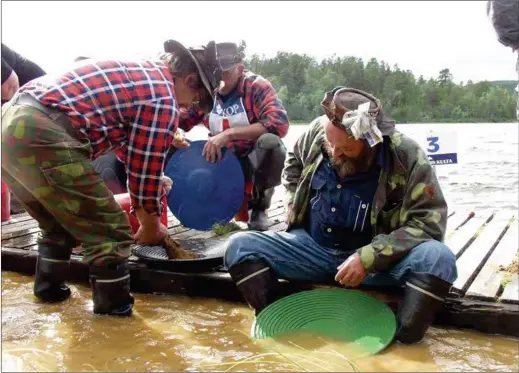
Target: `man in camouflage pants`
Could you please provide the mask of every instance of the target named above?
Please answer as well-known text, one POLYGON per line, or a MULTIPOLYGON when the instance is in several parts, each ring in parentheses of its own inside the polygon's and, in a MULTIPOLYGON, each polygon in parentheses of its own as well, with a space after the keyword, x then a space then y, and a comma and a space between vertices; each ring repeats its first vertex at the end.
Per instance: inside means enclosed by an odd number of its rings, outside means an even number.
POLYGON ((191 107, 202 100, 210 101, 216 83, 208 81, 206 67, 212 72, 211 62, 217 57, 214 45, 196 56, 176 41, 167 41, 166 46, 170 53, 162 60, 127 61, 107 60, 98 61, 90 60, 76 66, 62 76, 39 78, 22 87, 14 98, 2 108, 2 177, 32 217, 37 220, 41 229, 41 236, 38 241, 39 254, 34 285, 34 295, 44 301, 62 301, 70 296, 71 291, 65 284, 72 249, 81 243, 84 249, 84 261, 89 265, 95 314, 131 315, 134 299, 130 293, 130 276, 127 263, 131 243, 160 244, 168 234, 167 229, 159 221, 164 207, 161 202, 163 194, 162 176, 165 159, 177 128, 180 107, 191 107), (128 175, 128 184, 133 210, 141 226, 134 237, 131 231, 128 218, 94 168, 92 160, 114 149, 122 154, 128 175))
POLYGON ((288 226, 286 232, 244 232, 232 236, 227 244, 225 264, 247 302, 258 313, 266 306, 280 297, 278 279, 318 282, 335 281, 344 287, 356 287, 360 285, 385 286, 405 286, 404 298, 397 313, 398 324, 397 339, 406 344, 421 341, 457 276, 455 256, 442 242, 446 230, 447 206, 435 174, 425 154, 416 142, 396 131, 393 121, 384 115, 379 100, 371 95, 358 90, 339 87, 326 94, 322 104, 325 115, 316 119, 296 143, 286 162, 283 177, 287 192, 288 226))

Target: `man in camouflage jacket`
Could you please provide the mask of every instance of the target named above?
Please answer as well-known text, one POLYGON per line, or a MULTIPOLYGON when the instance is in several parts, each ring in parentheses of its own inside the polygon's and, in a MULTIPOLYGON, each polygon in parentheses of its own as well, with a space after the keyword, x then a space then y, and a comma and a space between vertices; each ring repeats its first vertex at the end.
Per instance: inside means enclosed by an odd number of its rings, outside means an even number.
POLYGON ((397 338, 403 343, 413 343, 421 340, 457 276, 455 257, 449 248, 442 243, 446 231, 447 206, 436 176, 425 154, 416 142, 395 130, 394 122, 384 114, 378 99, 364 92, 348 88, 339 87, 326 94, 322 104, 326 115, 316 119, 296 143, 286 162, 283 176, 287 194, 288 226, 285 232, 247 232, 236 234, 229 240, 224 263, 249 305, 258 313, 267 305, 280 297, 278 279, 320 282, 334 280, 344 287, 356 287, 361 284, 375 286, 405 286, 404 299, 398 311, 398 327, 397 338))

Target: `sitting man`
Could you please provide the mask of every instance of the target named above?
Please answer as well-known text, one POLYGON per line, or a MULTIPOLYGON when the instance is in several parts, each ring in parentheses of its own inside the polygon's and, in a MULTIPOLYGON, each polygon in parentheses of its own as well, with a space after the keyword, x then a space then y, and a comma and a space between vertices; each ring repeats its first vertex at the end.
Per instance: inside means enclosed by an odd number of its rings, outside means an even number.
POLYGON ((283 176, 288 195, 288 226, 285 232, 243 232, 230 237, 224 260, 233 280, 249 305, 256 310, 256 314, 281 296, 278 279, 313 282, 326 282, 332 280, 345 287, 356 287, 361 284, 375 286, 405 286, 404 297, 397 313, 398 326, 397 337, 403 343, 413 343, 421 340, 457 276, 455 256, 442 242, 446 230, 447 206, 434 172, 425 154, 416 142, 396 131, 393 121, 386 117, 377 98, 359 90, 339 87, 325 95, 322 105, 326 115, 315 119, 308 131, 299 138, 287 160, 283 176))
POLYGON ((267 210, 270 206, 275 187, 281 184, 281 175, 286 155, 286 150, 281 139, 287 134, 289 125, 287 113, 270 82, 264 78, 246 70, 243 63, 245 47, 243 43, 239 46, 234 43, 220 43, 216 45, 220 68, 216 72, 216 82, 221 81, 210 113, 207 117, 203 112, 190 111, 185 112, 180 121, 179 128, 188 131, 201 122, 210 130, 210 136, 203 152, 208 161, 213 162, 220 159, 222 146, 232 150, 240 160, 245 176, 246 186, 245 197, 242 207, 236 217, 237 221, 248 221, 250 230, 264 231, 268 229, 267 210), (249 208, 252 210, 249 221, 249 208))
POLYGON ((77 65, 61 76, 46 76, 27 83, 2 109, 2 177, 33 218, 38 221, 41 233, 39 240, 34 293, 37 298, 49 302, 62 301, 70 296, 71 290, 65 285, 72 249, 82 242, 84 250, 83 260, 89 267, 93 296, 93 313, 127 316, 132 313, 134 299, 130 292, 130 276, 127 264, 131 245, 135 242, 143 244, 161 244, 169 233, 159 220, 165 207, 161 202, 165 187, 162 181, 164 162, 177 130, 180 107, 190 108, 207 96, 211 97, 215 87, 204 67, 213 63, 207 70, 213 72, 216 61, 216 49, 208 50, 204 61, 199 60, 177 41, 168 41, 165 46, 168 53, 164 60, 90 60, 77 65), (93 160, 113 149, 118 150, 126 166, 132 208, 141 226, 133 236, 127 215, 118 204, 93 166, 93 160))

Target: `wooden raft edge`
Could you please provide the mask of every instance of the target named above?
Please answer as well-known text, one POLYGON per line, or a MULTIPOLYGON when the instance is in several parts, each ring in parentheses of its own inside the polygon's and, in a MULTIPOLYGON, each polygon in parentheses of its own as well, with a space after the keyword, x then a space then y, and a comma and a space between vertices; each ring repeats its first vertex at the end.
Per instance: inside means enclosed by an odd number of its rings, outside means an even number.
MULTIPOLYGON (((129 260, 131 275, 131 290, 136 293, 161 294, 173 295, 180 294, 193 297, 208 297, 231 301, 243 302, 244 301, 228 273, 220 272, 192 273, 182 273, 151 269, 141 262, 129 260)), ((470 299, 448 298, 443 308, 438 315, 435 321, 436 325, 474 330, 488 334, 497 334, 515 337, 519 337, 519 305, 479 301, 470 299)), ((1 261, 2 270, 34 275, 38 252, 21 249, 2 248, 1 261)), ((88 266, 82 261, 80 256, 73 255, 71 259, 69 281, 73 283, 88 283, 88 266)), ((397 293, 383 293, 379 291, 370 289, 358 289, 382 301, 395 311, 402 296, 397 293)), ((285 288, 290 291, 296 291, 335 286, 327 285, 288 283, 284 282, 285 288)))

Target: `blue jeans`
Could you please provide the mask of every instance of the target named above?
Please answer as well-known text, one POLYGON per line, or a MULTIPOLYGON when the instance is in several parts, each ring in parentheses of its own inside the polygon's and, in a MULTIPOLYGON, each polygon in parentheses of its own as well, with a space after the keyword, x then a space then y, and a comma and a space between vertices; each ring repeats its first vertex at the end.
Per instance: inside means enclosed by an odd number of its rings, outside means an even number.
MULTIPOLYGON (((250 231, 237 233, 228 240, 223 264, 228 268, 247 259, 261 258, 267 262, 280 279, 313 282, 328 282, 333 280, 337 272, 337 267, 345 261, 355 250, 349 252, 331 249, 318 245, 304 229, 295 229, 288 232, 254 232, 250 231)), ((405 257, 386 271, 368 275, 362 285, 396 287, 405 285, 407 277, 411 272, 424 272, 438 277, 452 284, 457 278, 456 260, 455 256, 447 246, 438 241, 431 240, 421 244, 412 249, 405 257)))

